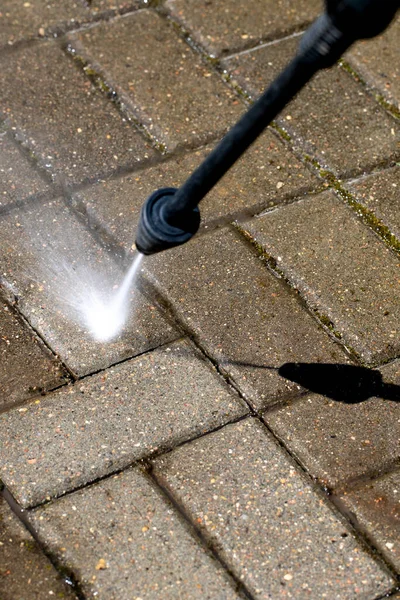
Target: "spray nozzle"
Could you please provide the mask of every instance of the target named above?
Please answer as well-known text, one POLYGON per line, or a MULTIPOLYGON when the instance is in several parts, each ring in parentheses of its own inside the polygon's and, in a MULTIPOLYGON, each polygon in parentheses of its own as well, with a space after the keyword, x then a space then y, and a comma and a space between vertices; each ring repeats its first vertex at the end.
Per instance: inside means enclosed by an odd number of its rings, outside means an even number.
POLYGON ((198 207, 190 208, 179 210, 174 201, 177 188, 162 188, 153 193, 147 200, 142 208, 141 215, 136 234, 136 247, 142 254, 149 255, 186 243, 197 232, 200 222, 200 213, 198 207))

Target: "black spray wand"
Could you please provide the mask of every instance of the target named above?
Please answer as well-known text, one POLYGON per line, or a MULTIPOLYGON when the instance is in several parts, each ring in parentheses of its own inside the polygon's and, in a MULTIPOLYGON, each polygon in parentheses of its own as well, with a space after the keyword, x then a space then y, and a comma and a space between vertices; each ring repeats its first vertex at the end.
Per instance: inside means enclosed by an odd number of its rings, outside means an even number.
POLYGON ((374 37, 383 31, 393 19, 400 5, 400 0, 326 0, 326 10, 305 33, 301 41, 296 55, 265 92, 239 120, 180 188, 163 188, 153 193, 143 206, 136 236, 136 248, 144 254, 149 255, 185 243, 197 232, 200 222, 198 204, 279 113, 320 69, 331 67, 354 42, 361 39, 374 37))

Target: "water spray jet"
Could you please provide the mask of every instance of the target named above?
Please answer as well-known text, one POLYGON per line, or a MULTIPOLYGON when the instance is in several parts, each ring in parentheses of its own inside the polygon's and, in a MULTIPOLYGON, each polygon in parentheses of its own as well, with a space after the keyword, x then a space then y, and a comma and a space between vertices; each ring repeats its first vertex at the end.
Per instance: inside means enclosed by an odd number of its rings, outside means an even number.
POLYGON ((149 197, 143 206, 136 234, 136 247, 143 255, 150 255, 186 243, 196 234, 200 224, 200 215, 198 204, 283 109, 319 70, 331 67, 356 40, 374 37, 383 32, 393 19, 400 5, 400 0, 326 0, 326 10, 308 29, 301 40, 297 54, 263 94, 239 120, 179 189, 171 188, 163 188, 156 191, 149 197))

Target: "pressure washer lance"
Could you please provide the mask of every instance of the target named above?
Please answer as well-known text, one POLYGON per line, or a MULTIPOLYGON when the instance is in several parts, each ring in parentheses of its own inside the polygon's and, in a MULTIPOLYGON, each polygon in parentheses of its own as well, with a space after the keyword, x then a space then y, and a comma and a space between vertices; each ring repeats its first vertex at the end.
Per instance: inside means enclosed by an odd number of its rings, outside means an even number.
POLYGON ((136 247, 142 254, 149 255, 180 245, 189 241, 199 228, 200 218, 198 204, 202 199, 290 101, 319 70, 333 66, 343 53, 357 40, 376 36, 385 30, 392 20, 400 6, 400 0, 326 0, 326 10, 310 27, 303 36, 296 55, 265 92, 239 120, 180 188, 162 188, 153 193, 143 205, 136 235, 136 247))

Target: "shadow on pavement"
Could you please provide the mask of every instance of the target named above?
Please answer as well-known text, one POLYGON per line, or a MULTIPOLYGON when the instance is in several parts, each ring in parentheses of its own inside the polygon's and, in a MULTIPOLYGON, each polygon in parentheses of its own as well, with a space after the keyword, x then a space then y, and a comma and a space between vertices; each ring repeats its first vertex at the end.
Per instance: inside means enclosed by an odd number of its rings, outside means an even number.
POLYGON ((400 386, 384 382, 379 371, 362 367, 340 364, 284 363, 278 370, 279 375, 300 385, 310 391, 344 403, 353 404, 362 402, 372 397, 380 397, 387 400, 400 401, 400 386))

